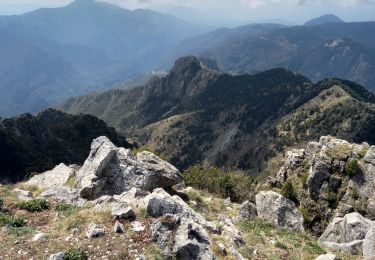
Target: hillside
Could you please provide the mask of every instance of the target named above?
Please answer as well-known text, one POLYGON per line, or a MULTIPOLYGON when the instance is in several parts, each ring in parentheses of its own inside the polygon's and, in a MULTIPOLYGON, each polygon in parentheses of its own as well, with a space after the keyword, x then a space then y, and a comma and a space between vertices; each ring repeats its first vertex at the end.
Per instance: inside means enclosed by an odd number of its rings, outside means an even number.
POLYGON ((351 82, 335 79, 322 81, 315 84, 305 77, 282 69, 274 69, 258 74, 233 76, 201 67, 199 60, 193 57, 186 57, 178 60, 169 74, 163 78, 154 78, 145 86, 127 90, 116 90, 70 99, 58 107, 69 113, 87 113, 97 116, 129 137, 157 152, 166 155, 170 161, 181 169, 206 161, 213 165, 231 168, 236 167, 250 171, 254 174, 261 171, 271 159, 288 147, 295 147, 313 138, 328 134, 332 134, 350 141, 375 143, 374 128, 374 108, 375 99, 374 95, 362 87, 351 82))
POLYGON ((0 40, 0 75, 2 79, 0 86, 2 93, 0 100, 0 116, 8 116, 26 112, 36 112, 68 97, 82 94, 103 88, 110 85, 133 78, 151 70, 151 64, 165 54, 181 40, 199 33, 196 27, 174 17, 149 10, 137 10, 131 11, 123 9, 118 6, 92 0, 77 0, 64 7, 56 8, 45 8, 21 15, 7 16, 0 16, 0 32, 2 36, 0 40))
POLYGON ((354 23, 327 23, 310 26, 296 26, 290 27, 257 25, 241 27, 217 33, 221 37, 211 38, 212 34, 207 34, 195 37, 190 40, 186 40, 178 46, 174 52, 178 53, 172 59, 185 55, 195 55, 216 60, 221 70, 234 74, 255 73, 278 67, 292 70, 305 75, 315 82, 330 77, 340 78, 356 82, 370 89, 374 89, 375 53, 374 45, 375 39, 372 33, 375 29, 375 22, 356 22, 354 23), (205 44, 195 45, 201 42, 205 44))
POLYGON ((91 140, 101 135, 105 135, 110 136, 115 143, 126 147, 130 147, 125 138, 115 132, 114 128, 109 128, 104 122, 94 117, 87 115, 74 116, 65 114, 59 111, 50 109, 42 112, 35 116, 28 114, 21 115, 13 118, 6 119, 0 122, 0 181, 22 181, 31 173, 44 171, 60 163, 73 164, 79 164, 83 162, 90 147, 91 140))

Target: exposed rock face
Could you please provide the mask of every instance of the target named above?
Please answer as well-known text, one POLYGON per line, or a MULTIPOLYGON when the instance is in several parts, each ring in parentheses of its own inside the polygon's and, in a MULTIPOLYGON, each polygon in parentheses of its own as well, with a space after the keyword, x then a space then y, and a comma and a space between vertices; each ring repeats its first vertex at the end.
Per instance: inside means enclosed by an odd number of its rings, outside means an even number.
POLYGON ((317 157, 314 162, 313 166, 310 168, 310 172, 308 177, 307 184, 310 194, 311 198, 315 200, 319 199, 319 193, 322 186, 323 182, 328 180, 330 176, 330 166, 331 168, 330 161, 331 163, 330 158, 324 157, 317 157))
POLYGON ((251 219, 249 220, 256 218, 258 214, 257 215, 257 210, 255 204, 252 203, 248 201, 246 201, 242 203, 239 214, 238 215, 236 218, 237 221, 245 219, 251 219))
POLYGON ((163 250, 163 255, 167 257, 171 255, 172 253, 171 241, 175 231, 180 224, 181 221, 179 217, 175 215, 169 214, 165 214, 167 215, 162 216, 151 225, 152 237, 154 242, 160 246, 163 250))
POLYGON ((275 192, 271 191, 261 192, 256 195, 256 207, 259 217, 267 220, 279 227, 289 229, 296 231, 304 231, 303 222, 303 217, 292 201, 275 192))
POLYGON ((114 219, 128 219, 132 220, 136 218, 136 215, 132 208, 126 203, 121 203, 116 202, 112 203, 112 210, 111 214, 114 219))
POLYGON ((75 172, 75 169, 65 165, 66 164, 61 163, 51 170, 38 175, 33 176, 30 180, 26 182, 26 185, 35 186, 36 186, 41 189, 47 189, 52 188, 59 187, 66 184, 68 181, 70 177, 74 176, 75 172))
POLYGON ((365 239, 363 243, 363 256, 365 260, 374 260, 375 258, 375 222, 372 222, 369 230, 366 235, 365 239))
POLYGON ((60 186, 62 187, 55 187, 48 189, 40 194, 39 197, 46 198, 44 199, 52 198, 56 199, 59 202, 67 203, 76 205, 81 206, 86 202, 86 200, 81 198, 77 189, 71 188, 64 186, 60 186))
POLYGON ((104 195, 113 195, 120 194, 133 188, 138 188, 145 191, 150 191, 157 187, 169 188, 183 180, 180 172, 173 166, 149 152, 143 152, 135 156, 131 151, 123 148, 118 148, 105 137, 99 137, 92 142, 90 154, 81 169, 78 171, 76 184, 80 191, 81 198, 94 199, 104 195))
POLYGON ((375 166, 375 146, 371 146, 371 147, 366 154, 364 158, 364 160, 366 163, 370 163, 375 166))
POLYGON ((362 254, 362 245, 367 233, 371 226, 371 221, 365 218, 358 213, 354 212, 349 214, 342 218, 335 218, 328 226, 325 231, 318 240, 326 247, 341 251, 345 251, 349 252, 353 254, 362 254))

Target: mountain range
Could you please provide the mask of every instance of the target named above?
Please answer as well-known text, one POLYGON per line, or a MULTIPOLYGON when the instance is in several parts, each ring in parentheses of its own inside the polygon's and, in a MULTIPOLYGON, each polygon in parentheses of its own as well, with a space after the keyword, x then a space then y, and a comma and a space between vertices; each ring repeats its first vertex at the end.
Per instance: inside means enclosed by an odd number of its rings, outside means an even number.
POLYGON ((146 85, 127 90, 113 90, 70 99, 57 107, 65 112, 77 114, 85 113, 99 117, 120 132, 151 149, 167 156, 171 162, 181 169, 206 161, 213 165, 230 168, 237 168, 259 172, 266 167, 266 163, 290 146, 295 147, 320 136, 330 134, 357 142, 367 141, 375 144, 375 96, 363 87, 352 82, 338 79, 328 79, 315 83, 302 75, 283 69, 273 69, 253 75, 231 75, 206 68, 196 57, 188 56, 177 60, 171 72, 166 77, 154 77, 146 85))
POLYGON ((59 8, 45 8, 21 15, 9 16, 0 16, 0 75, 1 79, 0 90, 2 94, 0 98, 0 116, 14 115, 23 112, 36 112, 68 97, 82 94, 114 84, 142 74, 150 68, 151 64, 176 45, 180 40, 201 32, 197 27, 172 16, 166 15, 149 10, 139 10, 131 11, 123 9, 118 6, 92 0, 77 0, 66 6, 59 8))
POLYGON ((324 22, 322 17, 316 22, 301 26, 286 27, 281 25, 272 24, 250 25, 232 29, 221 29, 207 34, 196 36, 183 42, 170 53, 169 60, 170 65, 177 58, 184 55, 194 55, 211 59, 216 61, 222 70, 233 74, 255 73, 270 69, 279 67, 298 72, 308 77, 315 82, 328 77, 336 77, 353 81, 365 86, 370 89, 374 90, 375 73, 375 35, 371 32, 375 31, 375 22, 355 22, 351 23, 337 22, 324 22))

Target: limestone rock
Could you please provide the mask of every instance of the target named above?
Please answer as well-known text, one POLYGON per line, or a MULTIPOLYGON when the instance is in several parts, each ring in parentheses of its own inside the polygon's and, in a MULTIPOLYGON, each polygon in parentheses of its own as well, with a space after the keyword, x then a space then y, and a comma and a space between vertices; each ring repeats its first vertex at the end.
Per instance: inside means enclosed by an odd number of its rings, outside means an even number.
POLYGON ((173 245, 174 233, 177 228, 180 224, 180 219, 178 216, 170 214, 166 214, 155 221, 151 226, 152 238, 155 243, 159 245, 162 250, 164 256, 167 257, 172 256, 172 250, 171 245, 173 245))
POLYGON ((307 185, 309 190, 310 196, 312 199, 316 200, 319 198, 320 190, 322 186, 323 183, 329 179, 330 175, 331 162, 329 158, 324 156, 314 157, 314 162, 310 169, 310 172, 307 181, 307 185))
POLYGON ((371 226, 365 237, 363 244, 363 256, 365 260, 374 260, 375 258, 375 222, 373 222, 372 221, 371 226))
POLYGON ((329 253, 325 254, 319 256, 314 260, 340 260, 340 258, 333 254, 329 253))
POLYGON ((256 207, 259 217, 267 220, 271 222, 280 228, 284 228, 296 231, 304 231, 303 222, 303 217, 292 201, 275 192, 271 191, 261 192, 256 195, 256 207))
POLYGON ((124 226, 118 221, 116 221, 114 225, 113 229, 115 233, 124 233, 124 226))
POLYGON ((105 137, 99 137, 92 142, 90 155, 78 172, 76 184, 80 190, 81 197, 92 200, 104 195, 118 195, 135 188, 145 191, 151 191, 156 188, 169 188, 183 181, 181 173, 173 166, 149 152, 144 152, 134 155, 132 151, 122 148, 118 148, 105 137))
POLYGON ((182 213, 182 208, 180 204, 179 206, 172 197, 166 192, 162 189, 155 189, 152 193, 145 198, 146 205, 146 209, 148 214, 153 217, 159 217, 168 214, 175 214, 182 213))
POLYGON ((323 234, 320 236, 319 241, 324 242, 346 243, 351 242, 355 240, 363 240, 365 237, 367 232, 370 228, 371 222, 370 220, 365 218, 357 212, 353 212, 346 215, 342 218, 334 218, 332 222, 328 226, 323 234))
POLYGON ((36 233, 32 239, 32 241, 45 241, 47 239, 47 235, 43 233, 37 233, 37 235, 36 233))
POLYGON ((371 226, 371 221, 363 216, 356 212, 354 212, 344 216, 342 219, 338 217, 333 219, 319 239, 320 242, 325 246, 340 251, 349 252, 353 254, 362 254, 362 245, 367 233, 371 226))
POLYGON ((187 220, 182 222, 178 228, 175 235, 173 251, 177 259, 185 260, 202 259, 215 259, 215 257, 209 246, 211 242, 207 232, 206 232, 202 226, 192 221, 187 220))
POLYGON ((133 188, 128 191, 126 191, 119 195, 115 195, 114 194, 113 199, 118 202, 123 202, 127 203, 133 207, 136 208, 142 205, 143 198, 150 194, 150 192, 142 190, 138 188, 133 188))
POLYGON ((97 226, 96 224, 92 223, 91 223, 88 228, 86 234, 88 238, 95 238, 100 237, 105 235, 105 230, 97 226))
POLYGON ((17 198, 20 200, 24 201, 31 200, 32 198, 32 193, 29 191, 24 190, 17 188, 16 188, 13 190, 16 194, 17 192, 17 198))
POLYGON ((74 176, 75 172, 75 170, 74 169, 69 167, 62 163, 61 163, 51 170, 38 175, 33 176, 32 178, 25 183, 26 185, 35 186, 36 186, 41 189, 46 189, 63 186, 67 183, 70 177, 74 176))
POLYGON ((251 220, 256 218, 258 214, 257 213, 256 205, 248 201, 246 201, 242 203, 238 216, 236 218, 237 221, 245 219, 251 220))
POLYGON ((39 197, 44 198, 53 198, 60 202, 77 205, 78 206, 82 206, 86 201, 80 197, 77 189, 71 188, 64 186, 60 186, 62 187, 54 187, 47 190, 43 192, 39 195, 39 197))
POLYGON ((114 202, 112 204, 111 213, 112 217, 119 220, 126 219, 132 220, 136 218, 136 215, 132 208, 126 203, 122 203, 114 202))
POLYGON ((63 260, 65 255, 65 252, 58 252, 60 253, 53 254, 48 257, 48 260, 63 260))
POLYGON ((375 166, 375 146, 371 146, 367 153, 366 154, 364 158, 364 160, 366 163, 370 163, 375 166))

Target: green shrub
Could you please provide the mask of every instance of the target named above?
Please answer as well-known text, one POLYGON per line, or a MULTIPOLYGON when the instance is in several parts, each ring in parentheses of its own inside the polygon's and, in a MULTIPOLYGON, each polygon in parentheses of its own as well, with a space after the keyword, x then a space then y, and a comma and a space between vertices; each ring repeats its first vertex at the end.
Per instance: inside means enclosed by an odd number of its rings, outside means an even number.
POLYGON ((344 170, 345 175, 349 176, 351 178, 355 176, 359 173, 360 168, 357 160, 350 160, 345 163, 344 170))
POLYGON ((30 212, 39 212, 44 210, 49 209, 49 202, 44 199, 32 199, 34 200, 24 201, 19 204, 19 208, 22 209, 26 210, 30 212))
POLYGON ((200 165, 196 166, 193 166, 189 168, 183 173, 184 175, 185 184, 201 190, 204 190, 212 194, 218 195, 220 197, 225 198, 230 197, 232 202, 236 202, 243 201, 249 199, 249 195, 255 187, 255 180, 249 176, 240 171, 226 171, 216 167, 212 167, 204 165, 200 165))
POLYGON ((360 197, 359 192, 357 187, 353 187, 351 191, 350 190, 350 195, 354 200, 358 200, 360 197))
POLYGON ((23 237, 27 235, 34 234, 36 231, 37 230, 36 227, 30 226, 24 226, 22 227, 14 227, 10 228, 9 232, 8 233, 17 237, 23 237))
POLYGON ((296 192, 293 185, 291 180, 287 180, 284 184, 281 189, 281 195, 282 195, 287 198, 291 200, 297 204, 299 204, 298 194, 296 192))
POLYGON ((88 258, 88 257, 84 250, 80 248, 70 248, 65 254, 63 258, 63 260, 87 260, 88 258))
POLYGON ((335 192, 329 191, 329 192, 325 194, 325 198, 327 202, 328 202, 330 207, 335 207, 338 201, 337 194, 335 192))
POLYGON ((288 246, 285 244, 281 242, 277 241, 275 244, 275 247, 286 250, 288 249, 288 246))
POLYGON ((317 242, 313 241, 309 241, 304 245, 303 250, 306 251, 311 254, 317 254, 315 255, 325 254, 326 252, 325 250, 321 248, 317 242))
POLYGON ((0 226, 11 225, 9 226, 16 227, 22 227, 26 225, 27 223, 26 219, 22 217, 18 217, 0 213, 0 226))
POLYGON ((64 203, 58 203, 55 208, 55 211, 62 213, 69 214, 71 214, 77 211, 77 207, 70 204, 64 203))

